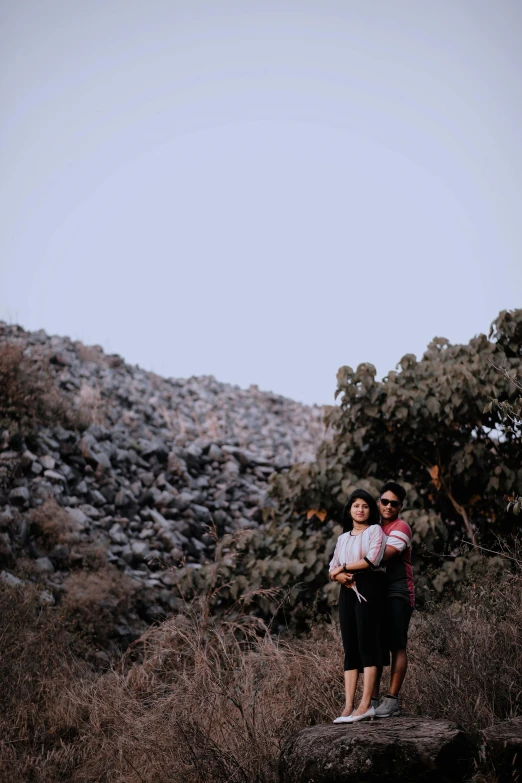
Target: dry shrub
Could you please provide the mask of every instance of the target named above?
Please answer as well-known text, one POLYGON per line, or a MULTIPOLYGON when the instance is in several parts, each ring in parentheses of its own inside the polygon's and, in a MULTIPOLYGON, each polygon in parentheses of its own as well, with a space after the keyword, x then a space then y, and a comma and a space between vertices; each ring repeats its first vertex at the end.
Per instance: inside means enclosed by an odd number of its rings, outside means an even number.
POLYGON ((88 660, 94 660, 93 656, 100 650, 113 652, 115 648, 115 635, 119 617, 125 618, 132 609, 136 586, 135 582, 112 565, 106 563, 104 567, 92 572, 81 569, 70 573, 64 581, 65 590, 60 605, 60 609, 71 635, 71 649, 78 655, 88 660))
POLYGON ((85 691, 81 705, 89 705, 89 723, 85 730, 81 764, 71 778, 74 782, 115 781, 158 783, 182 779, 188 783, 212 779, 216 781, 276 781, 279 752, 284 739, 295 730, 333 717, 337 713, 342 682, 340 645, 329 631, 324 638, 309 639, 305 642, 283 642, 273 637, 261 621, 246 615, 233 621, 214 619, 200 602, 186 614, 181 614, 147 633, 140 642, 141 663, 133 665, 128 658, 123 660, 119 670, 108 673, 85 691))
POLYGON ((12 431, 17 429, 23 432, 30 431, 39 425, 63 424, 75 427, 76 419, 75 413, 67 397, 58 387, 52 375, 49 365, 49 358, 40 354, 34 357, 29 357, 24 354, 21 344, 8 340, 0 343, 0 426, 8 428, 12 431))
POLYGON ((80 429, 85 429, 92 424, 105 425, 106 421, 103 402, 100 390, 97 386, 91 386, 82 382, 80 390, 75 400, 76 414, 80 429))
POLYGON ((33 531, 40 540, 43 546, 48 549, 53 547, 58 544, 68 544, 75 540, 75 533, 77 526, 67 512, 62 508, 58 504, 54 498, 49 498, 39 507, 30 511, 29 516, 32 526, 33 531))
POLYGON ((494 564, 484 559, 485 568, 479 580, 464 587, 458 601, 449 601, 435 606, 430 611, 414 615, 410 646, 410 667, 404 686, 404 702, 407 709, 413 713, 452 719, 471 732, 486 727, 496 722, 522 714, 522 576, 519 566, 514 573, 505 563, 502 571, 494 564))
MULTIPOLYGON (((216 783, 276 783, 280 746, 290 734, 308 725, 331 721, 343 703, 342 657, 338 631, 334 625, 318 626, 308 638, 275 638, 261 621, 245 613, 232 619, 231 613, 220 618, 210 615, 208 597, 193 602, 184 612, 145 633, 114 668, 95 677, 70 667, 57 680, 55 667, 48 663, 59 654, 61 638, 52 622, 35 627, 32 645, 20 670, 42 671, 41 679, 32 678, 25 691, 19 689, 21 712, 11 698, 18 734, 10 727, 7 737, 19 737, 32 687, 36 694, 35 703, 43 704, 44 723, 29 710, 40 733, 32 743, 3 745, 4 758, 15 756, 26 776, 8 780, 62 783, 169 783, 175 780, 197 783, 211 779, 216 783), (55 710, 46 696, 42 702, 42 693, 54 693, 55 710)), ((402 700, 409 713, 453 719, 471 731, 522 712, 520 700, 522 663, 522 574, 505 569, 501 572, 486 568, 480 582, 467 587, 457 603, 453 600, 416 614, 412 626, 410 667, 402 700)), ((92 600, 94 616, 105 590, 88 582, 83 590, 81 573, 76 573, 70 597, 75 606, 92 600)), ((485 769, 474 780, 483 783, 495 780, 485 769)), ((10 654, 16 653, 16 634, 11 633, 10 654)), ((25 651, 27 629, 20 641, 25 651)), ((7 724, 9 709, 1 717, 7 724)))
POLYGON ((86 666, 72 659, 68 650, 69 636, 58 609, 39 605, 37 586, 26 585, 22 588, 13 588, 0 583, 0 691, 2 695, 2 707, 0 711, 0 780, 4 783, 52 782, 61 780, 60 770, 66 771, 75 754, 69 744, 80 724, 77 704, 69 697, 68 688, 74 683, 84 683, 90 673, 86 666))
POLYGON ((101 346, 97 345, 90 346, 86 345, 79 341, 76 341, 74 345, 78 358, 83 362, 88 362, 103 366, 107 366, 106 358, 101 346))

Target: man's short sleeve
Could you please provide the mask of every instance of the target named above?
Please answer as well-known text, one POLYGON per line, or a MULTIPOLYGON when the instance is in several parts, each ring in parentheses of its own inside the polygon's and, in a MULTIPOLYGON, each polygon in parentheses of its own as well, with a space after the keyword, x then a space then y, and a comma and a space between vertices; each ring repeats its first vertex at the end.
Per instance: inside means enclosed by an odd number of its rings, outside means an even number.
POLYGON ((386 546, 391 546, 399 552, 403 552, 406 548, 411 547, 412 539, 411 529, 407 523, 402 520, 398 520, 394 527, 390 532, 387 538, 386 546))

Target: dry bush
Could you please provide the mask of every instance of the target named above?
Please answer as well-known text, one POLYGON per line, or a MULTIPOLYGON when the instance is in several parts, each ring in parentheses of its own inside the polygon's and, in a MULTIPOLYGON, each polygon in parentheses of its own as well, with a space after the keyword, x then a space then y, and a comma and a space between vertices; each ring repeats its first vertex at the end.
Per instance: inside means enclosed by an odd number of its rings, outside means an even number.
POLYGON ((295 730, 334 717, 339 708, 342 679, 340 645, 333 635, 291 643, 274 639, 261 621, 245 616, 232 621, 214 619, 201 604, 180 615, 147 632, 140 643, 141 663, 134 665, 124 658, 118 671, 109 672, 84 692, 80 707, 89 706, 89 724, 85 728, 81 762, 72 777, 74 782, 115 781, 158 783, 182 779, 188 783, 212 779, 216 781, 276 781, 279 752, 284 739, 295 730))
POLYGON ((50 370, 48 357, 41 355, 32 358, 25 356, 21 344, 9 340, 0 343, 0 427, 7 427, 11 432, 17 429, 23 432, 30 431, 39 425, 63 424, 73 426, 77 423, 75 413, 66 395, 58 388, 50 370))
POLYGON ((101 346, 96 345, 90 346, 86 345, 79 341, 76 341, 74 345, 78 358, 83 362, 90 362, 102 366, 107 366, 106 358, 101 346))
POLYGON ((464 587, 458 601, 450 601, 434 606, 430 611, 415 614, 412 624, 410 650, 410 667, 404 686, 404 704, 410 712, 454 720, 471 732, 522 714, 522 575, 519 566, 514 573, 505 563, 502 571, 497 565, 490 562, 478 580, 464 587))
MULTIPOLYGON (((280 746, 291 733, 305 726, 332 720, 343 704, 342 653, 336 625, 318 626, 308 637, 279 639, 259 620, 247 614, 212 616, 207 596, 187 606, 184 612, 145 633, 112 670, 93 676, 69 667, 60 680, 49 661, 59 654, 61 638, 55 625, 42 623, 34 629, 33 643, 20 670, 42 671, 41 679, 32 678, 20 695, 21 711, 13 707, 18 733, 9 727, 8 738, 20 737, 24 711, 33 687, 45 718, 32 744, 3 744, 4 759, 15 755, 26 776, 11 781, 90 783, 169 783, 174 780, 197 783, 211 779, 216 783, 276 783, 280 746), (54 691, 55 710, 46 695, 54 691), (38 660, 41 653, 44 661, 40 669, 38 660)), ((522 574, 505 569, 500 572, 486 566, 480 581, 467 586, 459 598, 415 614, 411 634, 411 662, 402 700, 408 713, 453 719, 472 731, 522 712, 520 700, 522 663, 522 574)), ((79 571, 71 585, 70 612, 91 601, 93 616, 97 616, 106 589, 88 582, 84 589, 79 571)), ((475 777, 476 783, 495 780, 485 769, 475 777)), ((68 614, 61 607, 62 622, 67 623, 68 614)), ((26 651, 26 635, 19 641, 26 651)), ((15 648, 12 640, 8 646, 12 655, 15 648)))
POLYGON ((58 544, 68 544, 75 540, 75 533, 77 526, 66 511, 60 507, 54 498, 49 498, 39 507, 30 511, 29 516, 32 526, 33 531, 45 548, 49 549, 58 544))
POLYGON ((68 688, 75 683, 84 683, 90 673, 86 666, 74 661, 69 654, 69 636, 59 610, 38 604, 38 587, 26 584, 23 588, 13 588, 0 583, 0 687, 2 707, 0 711, 0 779, 3 783, 49 783, 62 780, 60 770, 68 770, 68 759, 74 759, 74 752, 70 743, 80 724, 77 705, 69 696, 68 688))
POLYGON ((106 425, 106 420, 103 401, 100 390, 97 386, 94 387, 82 382, 80 390, 75 400, 76 414, 78 425, 81 429, 85 429, 92 424, 106 425))
POLYGON ((81 569, 71 572, 64 581, 63 586, 65 590, 60 605, 60 609, 71 637, 71 648, 75 654, 91 662, 96 661, 96 654, 99 650, 113 654, 117 647, 116 625, 121 621, 117 618, 124 618, 132 611, 134 598, 136 591, 136 583, 112 565, 105 563, 104 567, 92 572, 81 569))

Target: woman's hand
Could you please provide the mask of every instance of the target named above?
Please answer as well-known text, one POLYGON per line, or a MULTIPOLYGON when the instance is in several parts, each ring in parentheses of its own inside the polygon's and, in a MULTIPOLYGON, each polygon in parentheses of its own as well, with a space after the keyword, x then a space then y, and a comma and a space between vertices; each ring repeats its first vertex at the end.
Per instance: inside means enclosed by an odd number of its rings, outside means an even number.
POLYGON ((353 574, 341 572, 335 577, 335 581, 337 581, 342 584, 348 587, 352 586, 354 582, 354 578, 353 574))

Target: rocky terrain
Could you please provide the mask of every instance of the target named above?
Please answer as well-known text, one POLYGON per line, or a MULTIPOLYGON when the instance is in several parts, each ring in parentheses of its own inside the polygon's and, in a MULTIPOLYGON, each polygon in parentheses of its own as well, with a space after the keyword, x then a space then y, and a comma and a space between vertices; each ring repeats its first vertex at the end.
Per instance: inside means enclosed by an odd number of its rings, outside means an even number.
POLYGON ((7 426, 0 432, 0 562, 2 580, 13 583, 21 577, 12 574, 21 556, 29 561, 30 569, 46 586, 41 601, 55 602, 67 588, 69 572, 89 565, 94 552, 126 574, 146 597, 142 602, 149 621, 176 604, 171 590, 173 567, 196 568, 213 558, 216 536, 261 525, 269 476, 297 461, 312 460, 323 435, 322 409, 306 406, 251 386, 248 390, 218 382, 212 377, 165 379, 124 362, 119 356, 103 354, 102 349, 40 332, 32 333, 0 322, 0 349, 20 349, 23 363, 43 367, 47 385, 68 402, 70 414, 60 421, 22 433, 7 426))

